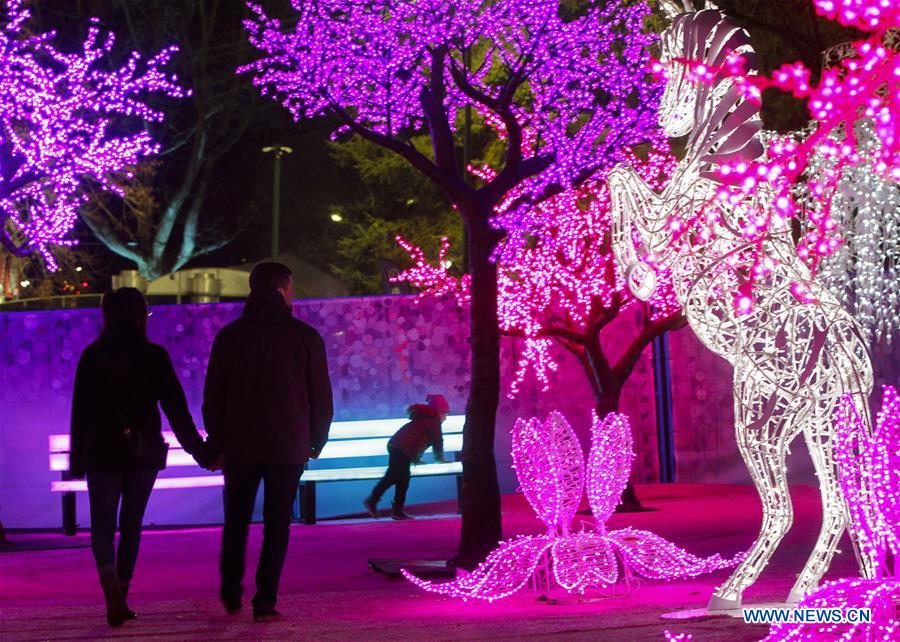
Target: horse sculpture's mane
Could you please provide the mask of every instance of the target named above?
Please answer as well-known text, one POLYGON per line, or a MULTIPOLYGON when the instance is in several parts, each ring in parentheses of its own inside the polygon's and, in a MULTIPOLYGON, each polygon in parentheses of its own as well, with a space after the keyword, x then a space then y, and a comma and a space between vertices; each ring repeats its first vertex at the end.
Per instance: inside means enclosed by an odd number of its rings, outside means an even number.
MULTIPOLYGON (((746 100, 730 78, 719 73, 710 84, 699 82, 693 92, 678 92, 682 95, 691 95, 694 101, 694 126, 688 142, 689 157, 705 166, 702 176, 715 179, 712 166, 738 160, 751 160, 761 155, 764 149, 757 136, 762 124, 758 117, 759 107, 757 103, 746 100)), ((743 56, 745 70, 756 70, 756 58, 747 33, 719 11, 709 9, 696 12, 679 14, 662 36, 662 58, 668 69, 670 83, 674 82, 677 88, 688 82, 686 62, 702 62, 709 69, 721 68, 729 56, 736 53, 743 56)))

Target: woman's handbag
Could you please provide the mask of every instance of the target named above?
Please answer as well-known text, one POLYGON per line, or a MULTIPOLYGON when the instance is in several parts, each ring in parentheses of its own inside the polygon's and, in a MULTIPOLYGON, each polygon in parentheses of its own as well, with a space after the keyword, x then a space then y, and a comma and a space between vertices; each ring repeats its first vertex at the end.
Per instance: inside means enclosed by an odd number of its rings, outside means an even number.
POLYGON ((161 470, 166 467, 169 444, 163 440, 161 444, 147 443, 147 439, 143 432, 126 421, 117 403, 116 410, 121 426, 126 458, 137 465, 146 465, 154 469, 161 470))

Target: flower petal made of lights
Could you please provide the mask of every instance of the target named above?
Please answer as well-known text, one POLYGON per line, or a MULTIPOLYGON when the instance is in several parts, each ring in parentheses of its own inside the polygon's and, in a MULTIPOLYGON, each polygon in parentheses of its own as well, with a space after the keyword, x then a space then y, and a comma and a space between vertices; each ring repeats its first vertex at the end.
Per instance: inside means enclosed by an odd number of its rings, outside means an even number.
POLYGON ((601 421, 595 413, 593 417, 591 433, 592 443, 587 465, 587 495, 595 521, 599 524, 604 524, 619 502, 628 480, 632 466, 633 458, 631 427, 626 415, 618 413, 610 413, 601 421))
POLYGON ((552 412, 543 423, 535 417, 528 420, 518 419, 512 431, 512 459, 521 490, 539 518, 549 527, 568 531, 582 497, 584 485, 584 458, 580 443, 572 427, 560 413, 552 412))
POLYGON ((723 558, 717 554, 704 558, 693 555, 662 537, 649 531, 629 528, 609 532, 605 538, 614 545, 627 564, 638 574, 651 579, 671 579, 694 576, 737 565, 743 559, 743 554, 730 558, 723 558))
POLYGON ((464 599, 482 599, 490 601, 506 597, 521 589, 532 576, 540 562, 545 551, 550 547, 552 540, 546 536, 523 536, 510 540, 504 540, 474 571, 451 582, 435 583, 419 578, 405 570, 400 570, 405 578, 426 591, 464 599))

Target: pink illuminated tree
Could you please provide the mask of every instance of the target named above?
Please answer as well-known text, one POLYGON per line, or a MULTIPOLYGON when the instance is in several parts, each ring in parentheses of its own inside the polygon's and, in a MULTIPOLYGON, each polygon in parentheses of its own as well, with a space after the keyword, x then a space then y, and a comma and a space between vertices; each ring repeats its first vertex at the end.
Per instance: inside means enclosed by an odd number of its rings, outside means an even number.
MULTIPOLYGON (((512 392, 530 371, 547 389, 550 373, 558 368, 549 351, 550 342, 556 342, 575 356, 583 367, 594 394, 597 413, 601 416, 618 411, 621 391, 644 349, 658 335, 683 325, 684 321, 668 280, 663 276, 650 301, 646 305, 635 298, 626 285, 612 252, 609 190, 603 180, 587 182, 579 188, 564 192, 535 207, 531 215, 537 225, 524 237, 509 236, 500 249, 500 327, 505 334, 524 337, 525 344, 512 392), (609 346, 603 343, 601 331, 622 313, 635 306, 643 308, 643 323, 615 363, 609 356, 609 346)), ((676 161, 665 151, 651 150, 647 158, 642 160, 629 153, 630 160, 647 180, 663 186, 676 161)))
MULTIPOLYGON (((660 282, 648 304, 640 303, 626 286, 612 253, 609 191, 603 180, 592 180, 554 196, 510 218, 508 207, 518 199, 515 189, 497 207, 497 220, 511 228, 498 249, 499 264, 498 303, 501 333, 526 339, 511 390, 512 396, 531 371, 547 390, 551 374, 559 368, 549 347, 556 342, 572 353, 583 367, 596 401, 595 411, 601 416, 618 410, 621 391, 646 346, 665 331, 685 325, 666 274, 661 275, 660 282), (624 311, 637 304, 643 308, 643 326, 613 364, 601 339, 601 331, 624 311)), ((407 281, 426 295, 454 294, 460 300, 468 297, 468 274, 457 280, 446 268, 447 239, 443 239, 436 265, 427 262, 423 251, 398 237, 398 241, 416 264, 392 280, 407 281)), ((676 165, 665 141, 657 139, 642 159, 629 149, 624 154, 652 188, 662 190, 676 165)), ((536 137, 531 129, 523 129, 522 154, 527 158, 533 155, 536 137)), ((486 163, 469 170, 483 180, 493 180, 497 171, 486 163)), ((485 120, 502 141, 507 136, 503 122, 487 113, 485 120)), ((640 506, 633 488, 629 483, 624 504, 640 506)))
POLYGON ((66 52, 55 46, 56 33, 31 34, 26 25, 30 15, 22 0, 4 0, 0 31, 0 242, 15 255, 39 254, 51 269, 56 267, 52 247, 72 245, 69 235, 77 219, 79 207, 86 201, 86 190, 90 185, 114 192, 122 191, 112 179, 116 174, 128 174, 138 160, 153 154, 159 149, 140 123, 163 120, 163 113, 149 106, 145 99, 151 92, 177 98, 186 95, 175 77, 162 71, 176 49, 170 46, 148 60, 133 52, 124 65, 111 69, 108 57, 114 43, 113 34, 103 34, 96 22, 92 22, 79 51, 66 52))
MULTIPOLYGON (((599 332, 623 311, 641 302, 633 296, 618 268, 611 247, 610 191, 602 180, 593 179, 556 195, 518 214, 496 254, 499 263, 498 296, 499 323, 503 335, 525 337, 525 345, 510 392, 514 396, 523 380, 531 371, 547 390, 550 376, 558 367, 548 348, 554 340, 574 354, 585 369, 597 402, 596 410, 601 416, 618 410, 621 390, 642 352, 655 336, 685 324, 666 273, 661 275, 659 285, 644 309, 644 326, 614 365, 609 362, 599 332)), ((392 278, 392 282, 408 282, 426 296, 454 295, 460 303, 470 299, 470 275, 454 277, 445 258, 449 248, 449 240, 443 237, 436 264, 428 261, 423 250, 398 235, 397 240, 415 264, 392 278)), ((641 159, 630 149, 624 150, 625 157, 653 189, 663 189, 677 164, 665 140, 657 139, 641 159)), ((515 202, 518 194, 514 189, 497 208, 497 221, 509 223, 508 205, 515 202)), ((532 155, 537 136, 528 128, 523 130, 522 154, 527 158, 532 155)), ((469 170, 482 180, 493 180, 497 171, 486 163, 469 170)), ((489 114, 484 119, 503 141, 506 137, 505 124, 489 114)))
MULTIPOLYGON (((531 372, 547 389, 553 372, 559 369, 550 347, 556 342, 576 357, 583 368, 594 395, 596 412, 601 416, 618 411, 621 392, 646 346, 663 333, 686 324, 666 275, 662 275, 650 301, 645 304, 634 297, 618 267, 611 248, 611 227, 609 191, 603 180, 593 180, 552 197, 527 212, 533 226, 526 235, 511 233, 499 247, 498 311, 501 333, 523 338, 525 343, 510 392, 514 395, 524 378, 531 372), (615 362, 610 356, 610 349, 600 333, 622 313, 634 307, 641 307, 643 321, 615 362)), ((408 282, 427 295, 454 295, 463 300, 468 296, 468 275, 456 279, 448 270, 444 258, 448 246, 445 238, 436 265, 428 262, 421 249, 397 238, 415 264, 393 279, 408 282)), ((660 190, 667 182, 676 161, 661 140, 643 159, 628 150, 628 159, 649 183, 660 190)), ((495 171, 486 165, 473 170, 481 177, 490 178, 495 171)), ((638 503, 632 487, 628 486, 625 503, 632 506, 638 503)))
POLYGON ((511 222, 528 211, 532 204, 578 184, 623 158, 623 147, 643 142, 653 130, 659 88, 647 79, 648 47, 655 37, 641 32, 649 9, 642 3, 619 1, 586 5, 577 15, 562 15, 559 0, 425 0, 413 3, 399 0, 323 0, 312 2, 293 1, 297 22, 289 29, 254 5, 255 18, 246 23, 251 42, 263 52, 262 58, 246 67, 261 90, 281 101, 297 120, 334 114, 343 122, 341 132, 357 134, 402 156, 445 192, 462 216, 467 237, 471 288, 472 371, 463 446, 462 534, 457 561, 468 565, 485 557, 501 536, 499 491, 493 449, 496 410, 499 400, 499 334, 497 318, 497 267, 491 259, 504 234, 491 223, 498 205, 515 189, 516 199, 503 208, 511 222), (467 107, 502 120, 507 132, 502 166, 493 178, 472 185, 460 158, 455 129, 467 107), (533 130, 537 143, 532 156, 522 154, 523 130, 533 130), (429 151, 416 148, 410 136, 425 131, 432 141, 429 151))

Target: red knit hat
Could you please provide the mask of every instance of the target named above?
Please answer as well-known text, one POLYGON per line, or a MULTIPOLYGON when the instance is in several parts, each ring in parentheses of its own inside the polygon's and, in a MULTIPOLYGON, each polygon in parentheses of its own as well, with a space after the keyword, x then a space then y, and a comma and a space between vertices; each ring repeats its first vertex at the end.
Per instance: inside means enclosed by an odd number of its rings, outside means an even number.
POLYGON ((439 394, 428 394, 426 397, 426 403, 433 409, 440 414, 445 415, 449 414, 450 410, 449 404, 443 395, 439 394))

